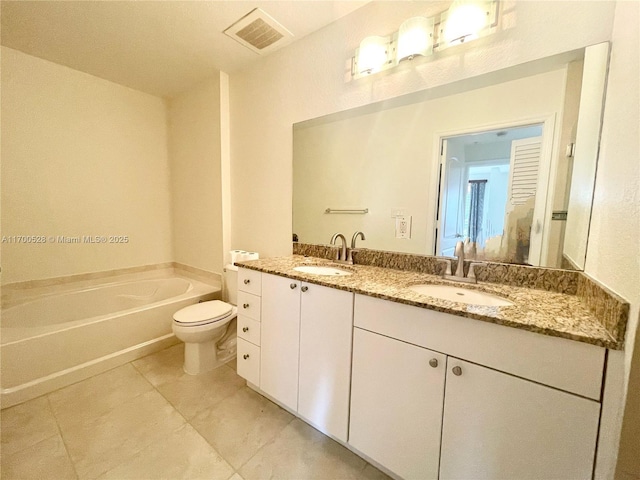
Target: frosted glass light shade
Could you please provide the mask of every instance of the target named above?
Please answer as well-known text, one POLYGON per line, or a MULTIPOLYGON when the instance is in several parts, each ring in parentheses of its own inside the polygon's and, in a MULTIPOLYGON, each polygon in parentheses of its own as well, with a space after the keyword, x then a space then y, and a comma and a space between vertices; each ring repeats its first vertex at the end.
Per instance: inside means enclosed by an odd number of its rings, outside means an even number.
POLYGON ((488 22, 488 11, 486 2, 474 0, 455 0, 448 11, 444 34, 445 39, 447 43, 460 43, 477 37, 479 32, 487 26, 488 22))
POLYGON ((387 50, 389 41, 387 37, 373 36, 364 38, 361 43, 359 48, 357 60, 359 74, 370 74, 381 70, 387 60, 387 50))
POLYGON ((423 17, 412 17, 401 24, 398 35, 397 57, 397 61, 400 62, 407 59, 411 59, 415 56, 426 56, 431 54, 433 50, 433 34, 434 20, 423 17))

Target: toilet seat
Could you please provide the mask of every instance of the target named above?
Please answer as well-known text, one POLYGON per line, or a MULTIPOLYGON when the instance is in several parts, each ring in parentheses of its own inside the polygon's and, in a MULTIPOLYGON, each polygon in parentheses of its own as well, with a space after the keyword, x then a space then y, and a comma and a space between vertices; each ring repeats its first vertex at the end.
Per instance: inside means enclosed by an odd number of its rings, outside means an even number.
POLYGON ((232 314, 233 306, 225 302, 218 300, 214 300, 192 305, 179 310, 173 315, 174 323, 181 326, 188 327, 193 327, 217 323, 223 321, 232 314))

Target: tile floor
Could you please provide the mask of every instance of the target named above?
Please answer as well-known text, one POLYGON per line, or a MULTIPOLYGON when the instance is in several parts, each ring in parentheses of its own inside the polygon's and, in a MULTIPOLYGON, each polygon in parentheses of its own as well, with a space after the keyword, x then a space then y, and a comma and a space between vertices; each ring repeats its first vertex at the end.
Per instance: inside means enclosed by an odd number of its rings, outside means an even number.
POLYGON ((217 480, 290 479, 388 479, 385 475, 348 450, 245 386, 245 381, 235 373, 235 364, 229 364, 204 375, 188 376, 182 370, 183 345, 179 344, 170 348, 1 412, 1 479, 201 479, 217 480))

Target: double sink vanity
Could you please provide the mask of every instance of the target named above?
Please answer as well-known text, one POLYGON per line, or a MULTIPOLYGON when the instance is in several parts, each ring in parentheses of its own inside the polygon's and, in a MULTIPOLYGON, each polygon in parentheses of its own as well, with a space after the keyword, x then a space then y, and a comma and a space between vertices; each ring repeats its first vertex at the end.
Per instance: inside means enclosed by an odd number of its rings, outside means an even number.
POLYGON ((371 264, 339 265, 322 258, 295 255, 240 263, 238 278, 238 372, 251 387, 395 477, 408 479, 463 478, 571 479, 592 478, 595 462, 607 349, 621 349, 629 304, 598 286, 581 273, 494 264, 478 272, 478 284, 468 285, 450 281, 411 260, 407 269, 385 268, 371 264))

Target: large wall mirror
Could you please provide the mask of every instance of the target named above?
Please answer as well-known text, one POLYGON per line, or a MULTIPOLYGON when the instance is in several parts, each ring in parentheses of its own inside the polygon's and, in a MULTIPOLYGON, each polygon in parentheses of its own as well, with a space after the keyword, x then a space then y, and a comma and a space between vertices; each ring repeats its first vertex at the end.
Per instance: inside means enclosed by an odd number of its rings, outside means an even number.
POLYGON ((467 258, 563 268, 584 268, 605 89, 609 45, 604 43, 455 83, 295 124, 293 138, 293 234, 302 243, 327 244, 334 233, 341 232, 348 236, 362 230, 367 238, 359 247, 431 255, 452 256, 454 243, 464 240, 467 258))

